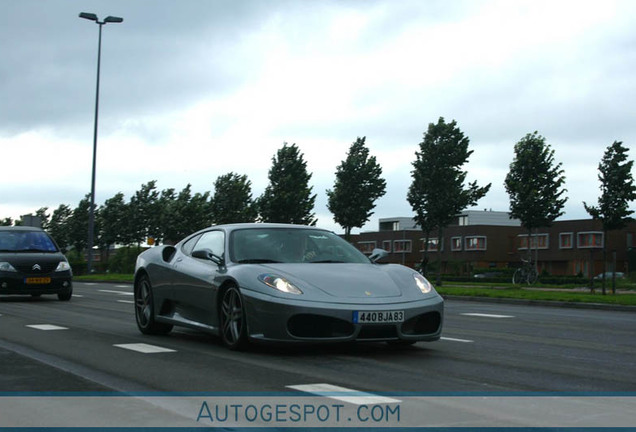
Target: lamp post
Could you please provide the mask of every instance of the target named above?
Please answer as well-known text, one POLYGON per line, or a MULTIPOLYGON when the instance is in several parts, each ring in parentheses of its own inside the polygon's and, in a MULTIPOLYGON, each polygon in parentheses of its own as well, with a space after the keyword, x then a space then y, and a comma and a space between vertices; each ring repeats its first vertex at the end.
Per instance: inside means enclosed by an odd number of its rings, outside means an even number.
POLYGON ((106 17, 103 21, 100 22, 96 14, 83 12, 79 14, 79 18, 87 19, 96 22, 99 26, 97 66, 96 92, 95 103, 93 142, 92 172, 89 217, 88 240, 88 247, 87 270, 89 274, 92 272, 92 266, 93 256, 92 252, 94 241, 95 198, 96 159, 97 149, 98 121, 99 96, 100 80, 101 44, 102 26, 107 23, 119 23, 123 22, 123 18, 111 16, 106 17))

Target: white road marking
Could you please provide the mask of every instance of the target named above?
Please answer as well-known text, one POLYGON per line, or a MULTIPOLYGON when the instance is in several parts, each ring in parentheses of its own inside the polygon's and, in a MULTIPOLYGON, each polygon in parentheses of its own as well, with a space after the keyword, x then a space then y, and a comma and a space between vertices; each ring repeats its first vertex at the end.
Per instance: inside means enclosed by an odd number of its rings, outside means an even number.
POLYGON ((130 300, 117 300, 117 302, 129 304, 134 304, 134 301, 130 300))
POLYGON ((69 328, 54 325, 46 324, 41 324, 39 325, 27 325, 25 326, 30 328, 47 331, 52 330, 66 330, 69 328))
POLYGON ((116 288, 131 288, 131 285, 115 285, 116 288))
POLYGON ((133 293, 129 292, 120 291, 112 290, 97 290, 100 292, 108 293, 112 293, 122 295, 130 295, 130 296, 134 295, 133 293))
POLYGON ((463 313, 460 315, 469 316, 479 317, 498 318, 515 318, 515 316, 505 315, 490 314, 480 313, 463 313))
POLYGON ((76 297, 79 298, 84 297, 83 295, 73 294, 72 297, 76 297))
POLYGON ((300 391, 319 395, 357 405, 366 405, 388 403, 400 403, 401 400, 386 397, 350 389, 329 384, 321 383, 316 384, 298 385, 285 386, 289 388, 300 391), (351 396, 347 396, 346 393, 351 393, 351 396))
POLYGON ((470 343, 474 342, 473 340, 459 339, 457 338, 441 337, 441 340, 452 341, 457 342, 470 343))
POLYGON ((115 344, 114 346, 116 347, 130 350, 146 354, 157 353, 172 352, 176 352, 176 350, 166 348, 152 345, 141 343, 137 343, 135 344, 115 344))
POLYGON ((97 283, 85 282, 82 284, 89 286, 93 286, 97 285, 97 283))

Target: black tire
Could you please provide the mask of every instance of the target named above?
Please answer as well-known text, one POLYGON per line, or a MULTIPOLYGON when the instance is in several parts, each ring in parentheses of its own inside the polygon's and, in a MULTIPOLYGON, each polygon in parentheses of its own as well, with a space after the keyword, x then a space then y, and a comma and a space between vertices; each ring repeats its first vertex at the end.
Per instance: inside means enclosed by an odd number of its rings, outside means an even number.
POLYGON ((247 322, 243 300, 240 291, 236 286, 231 286, 223 291, 219 307, 220 335, 225 346, 232 350, 240 350, 245 348, 248 344, 247 329, 247 322))
POLYGON ((60 301, 68 301, 71 299, 73 291, 72 286, 71 284, 64 292, 62 292, 57 294, 59 302, 60 301))
POLYGON ((161 335, 169 333, 173 327, 171 324, 159 323, 155 321, 155 315, 152 288, 151 284, 147 276, 143 275, 136 281, 134 289, 134 294, 135 314, 137 325, 141 333, 149 335, 161 335))

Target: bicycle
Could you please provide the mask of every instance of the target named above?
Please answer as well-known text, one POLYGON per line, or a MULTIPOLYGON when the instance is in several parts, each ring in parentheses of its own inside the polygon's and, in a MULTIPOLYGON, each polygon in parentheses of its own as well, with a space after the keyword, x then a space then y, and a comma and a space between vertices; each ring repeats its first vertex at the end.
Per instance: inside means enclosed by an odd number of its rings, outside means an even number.
POLYGON ((518 284, 525 283, 529 285, 534 284, 538 279, 538 273, 535 267, 530 260, 523 260, 522 258, 523 265, 514 272, 512 280, 512 283, 516 285, 518 284))

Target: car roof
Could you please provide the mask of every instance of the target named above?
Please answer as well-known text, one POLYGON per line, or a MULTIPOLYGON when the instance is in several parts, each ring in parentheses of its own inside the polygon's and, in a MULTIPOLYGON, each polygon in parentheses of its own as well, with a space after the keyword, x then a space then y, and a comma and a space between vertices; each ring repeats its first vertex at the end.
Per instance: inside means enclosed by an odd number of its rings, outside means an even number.
POLYGON ((19 226, 0 226, 0 231, 20 231, 24 232, 33 231, 45 231, 42 229, 37 227, 19 226))

